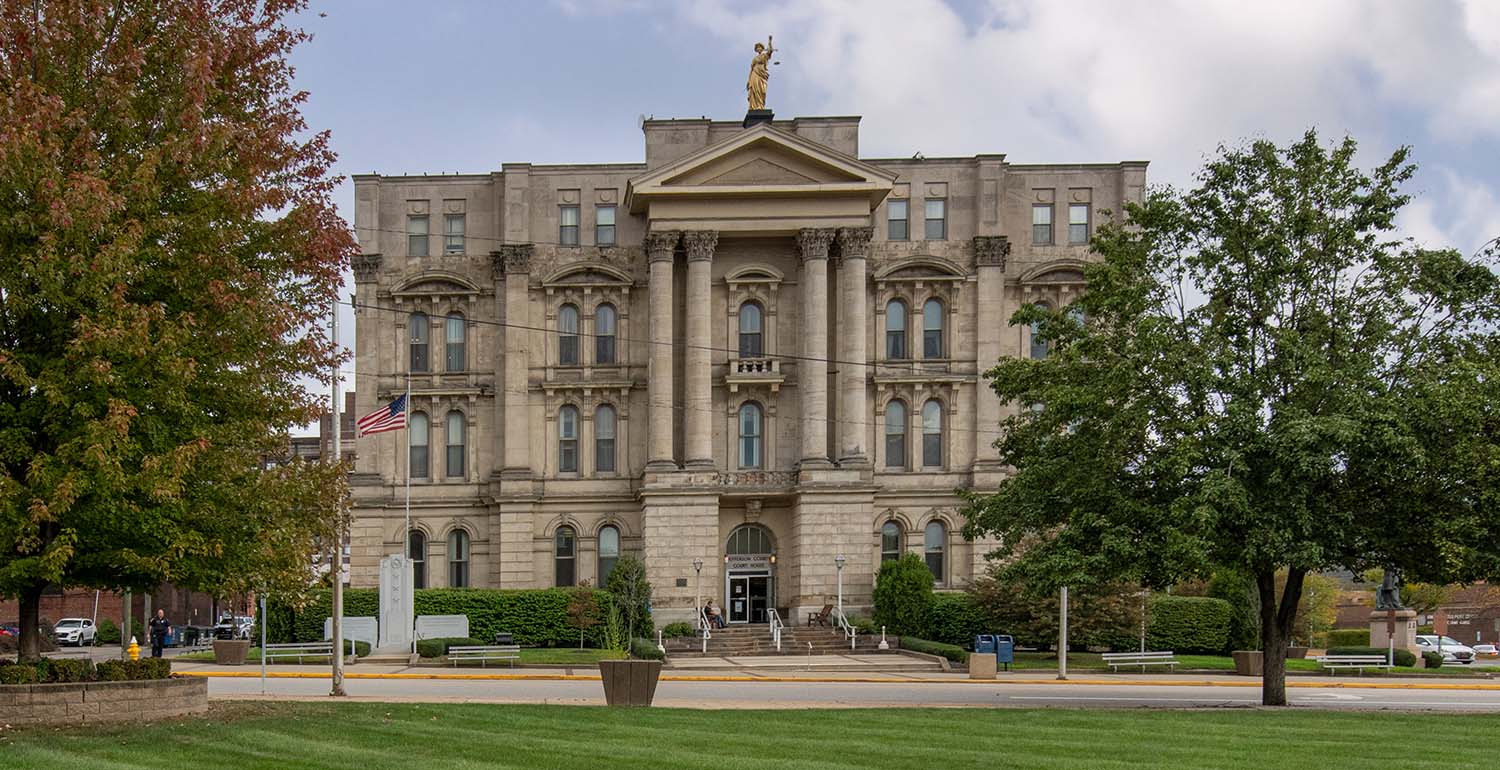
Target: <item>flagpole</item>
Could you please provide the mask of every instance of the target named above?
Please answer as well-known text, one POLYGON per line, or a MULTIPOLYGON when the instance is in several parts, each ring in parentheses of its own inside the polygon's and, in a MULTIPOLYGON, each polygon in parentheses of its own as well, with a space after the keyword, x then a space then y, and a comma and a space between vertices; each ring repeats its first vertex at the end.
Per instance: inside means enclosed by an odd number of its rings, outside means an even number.
MULTIPOLYGON (((408 553, 403 554, 408 562, 406 570, 407 574, 411 573, 412 567, 409 563, 410 553, 410 533, 411 477, 410 458, 413 405, 411 394, 410 368, 408 368, 406 379, 406 394, 405 398, 406 426, 407 462, 404 529, 401 538, 401 549, 408 553)), ((414 620, 415 609, 413 596, 407 621, 407 630, 410 640, 410 653, 415 656, 415 643, 414 620)))
MULTIPOLYGON (((333 578, 331 604, 332 668, 330 697, 341 697, 346 695, 344 687, 344 645, 343 622, 344 605, 342 563, 342 552, 345 533, 344 522, 343 499, 342 492, 336 504, 337 533, 333 551, 334 555, 330 565, 330 573, 333 578)), ((331 388, 331 459, 335 467, 341 469, 341 451, 342 435, 341 426, 339 357, 335 355, 331 388)), ((331 316, 331 333, 336 355, 339 349, 338 326, 339 303, 336 289, 331 316)), ((264 660, 265 650, 261 652, 264 660)))

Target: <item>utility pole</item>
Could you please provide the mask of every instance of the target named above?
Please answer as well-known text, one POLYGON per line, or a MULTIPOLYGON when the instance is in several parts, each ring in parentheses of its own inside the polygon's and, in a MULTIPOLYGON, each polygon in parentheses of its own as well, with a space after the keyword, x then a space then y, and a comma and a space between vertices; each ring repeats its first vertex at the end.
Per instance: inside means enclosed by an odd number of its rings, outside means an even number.
MULTIPOLYGON (((346 695, 344 688, 344 645, 342 621, 344 612, 342 557, 344 534, 344 502, 341 493, 336 506, 337 529, 330 566, 332 579, 332 676, 331 697, 342 697, 346 695)), ((338 322, 339 306, 337 289, 331 306, 331 335, 336 354, 332 372, 331 439, 331 459, 336 468, 341 462, 342 427, 340 413, 340 373, 337 352, 339 348, 338 322)))
POLYGON ((1068 624, 1068 603, 1069 595, 1067 586, 1063 586, 1060 591, 1059 646, 1058 653, 1059 667, 1058 680, 1067 680, 1068 624))
POLYGON ((127 589, 123 594, 122 601, 122 613, 120 645, 121 645, 121 660, 128 660, 128 651, 132 634, 132 593, 127 589))

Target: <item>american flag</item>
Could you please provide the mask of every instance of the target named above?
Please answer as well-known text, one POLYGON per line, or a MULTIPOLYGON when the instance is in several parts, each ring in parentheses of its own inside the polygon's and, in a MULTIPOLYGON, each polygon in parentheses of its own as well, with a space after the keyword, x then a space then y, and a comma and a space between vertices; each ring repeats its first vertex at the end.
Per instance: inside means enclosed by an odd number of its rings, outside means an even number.
POLYGON ((359 419, 357 423, 358 435, 362 437, 372 434, 403 429, 406 427, 407 414, 407 395, 403 394, 388 404, 359 419))

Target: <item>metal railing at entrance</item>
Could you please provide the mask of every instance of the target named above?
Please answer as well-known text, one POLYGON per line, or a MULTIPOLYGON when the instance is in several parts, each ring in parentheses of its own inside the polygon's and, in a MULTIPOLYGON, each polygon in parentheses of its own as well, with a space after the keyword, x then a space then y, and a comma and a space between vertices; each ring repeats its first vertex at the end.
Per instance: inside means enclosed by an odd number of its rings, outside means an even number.
POLYGON ((849 622, 841 609, 835 611, 834 615, 838 628, 842 631, 846 639, 849 641, 851 650, 856 649, 857 643, 857 631, 849 622))
POLYGON ((772 640, 777 651, 781 652, 781 641, 782 629, 784 625, 776 609, 772 608, 767 610, 772 640))
POLYGON ((701 632, 701 651, 706 654, 708 642, 711 637, 710 625, 708 617, 704 609, 701 607, 698 608, 698 621, 701 632))

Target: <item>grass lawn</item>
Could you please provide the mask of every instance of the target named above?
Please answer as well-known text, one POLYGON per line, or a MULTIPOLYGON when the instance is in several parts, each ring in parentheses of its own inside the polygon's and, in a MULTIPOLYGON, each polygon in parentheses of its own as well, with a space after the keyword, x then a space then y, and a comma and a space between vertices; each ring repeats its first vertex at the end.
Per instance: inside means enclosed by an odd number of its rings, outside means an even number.
MULTIPOLYGON (((600 660, 619 659, 625 657, 622 652, 589 648, 522 648, 519 653, 520 658, 516 665, 552 664, 593 665, 600 660)), ((213 661, 214 655, 212 651, 200 651, 174 656, 174 659, 189 661, 213 661)), ((309 665, 330 665, 330 660, 326 658, 305 657, 302 662, 309 665)), ((247 662, 260 662, 260 649, 252 646, 247 655, 247 662)), ((274 664, 294 664, 298 662, 295 658, 276 658, 274 664)), ((503 661, 489 661, 488 666, 505 665, 503 661)))
POLYGON ((908 709, 741 711, 458 704, 286 703, 215 703, 208 718, 145 726, 0 731, 0 753, 5 768, 99 768, 151 770, 176 767, 401 769, 556 768, 713 768, 717 770, 804 768, 867 770, 874 768, 1165 768, 1357 770, 1386 767, 1440 770, 1492 767, 1500 739, 1500 716, 1236 709, 1193 711, 1115 710, 908 709))
MULTIPOLYGON (((1233 658, 1226 656, 1179 654, 1174 656, 1180 662, 1175 671, 1234 671, 1233 658)), ((1500 667, 1476 664, 1467 666, 1459 665, 1446 665, 1437 669, 1426 669, 1411 667, 1396 667, 1392 673, 1414 673, 1430 676, 1465 677, 1489 673, 1500 673, 1500 667)), ((1055 652, 1020 651, 1015 654, 1014 670, 1056 670, 1058 666, 1055 652)), ((1069 652, 1068 663, 1070 671, 1110 671, 1098 653, 1069 652)), ((1288 659, 1286 663, 1288 672, 1322 672, 1318 661, 1310 659, 1288 659)), ((1146 666, 1146 672, 1167 672, 1166 666, 1146 666)), ((1377 676, 1386 673, 1375 669, 1364 670, 1363 676, 1377 676)), ((1140 672, 1140 667, 1121 666, 1120 672, 1140 672)), ((1339 675, 1358 676, 1353 670, 1340 670, 1339 675)))

